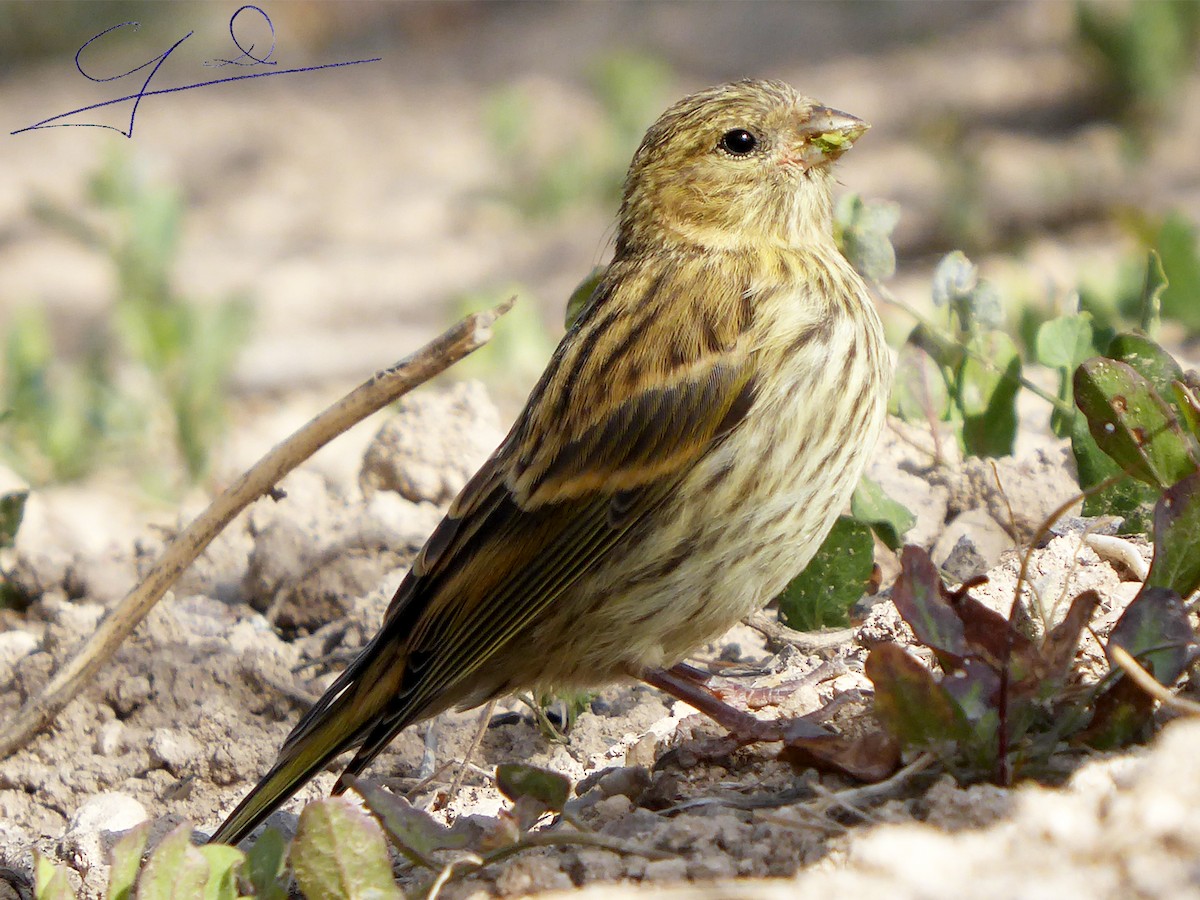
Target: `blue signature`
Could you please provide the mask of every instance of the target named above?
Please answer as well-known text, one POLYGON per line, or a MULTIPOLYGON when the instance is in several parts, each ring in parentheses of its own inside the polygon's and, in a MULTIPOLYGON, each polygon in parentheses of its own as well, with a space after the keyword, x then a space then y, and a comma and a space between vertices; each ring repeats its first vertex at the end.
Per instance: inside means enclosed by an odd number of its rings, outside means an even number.
MULTIPOLYGON (((288 69, 280 69, 233 76, 168 88, 149 90, 150 84, 169 56, 195 33, 191 30, 163 53, 124 73, 107 77, 98 77, 86 72, 80 57, 90 45, 106 35, 130 26, 136 31, 140 27, 138 22, 126 22, 111 27, 97 34, 82 45, 75 55, 75 65, 80 74, 91 81, 99 83, 116 81, 149 69, 149 73, 136 93, 83 107, 45 119, 32 125, 9 132, 13 135, 44 128, 67 127, 94 127, 114 130, 128 138, 132 138, 136 116, 143 98, 249 79, 314 71, 380 61, 379 57, 288 69), (128 130, 111 125, 89 122, 67 122, 62 120, 93 110, 132 101, 128 130)), ((276 66, 277 62, 271 59, 276 47, 274 26, 266 12, 257 6, 243 5, 231 16, 229 26, 231 39, 242 55, 231 59, 218 59, 205 62, 204 66, 219 67, 231 65, 251 67, 262 66, 276 66), (258 14, 270 29, 271 47, 264 53, 255 55, 255 43, 244 46, 237 33, 237 20, 243 13, 258 14)))

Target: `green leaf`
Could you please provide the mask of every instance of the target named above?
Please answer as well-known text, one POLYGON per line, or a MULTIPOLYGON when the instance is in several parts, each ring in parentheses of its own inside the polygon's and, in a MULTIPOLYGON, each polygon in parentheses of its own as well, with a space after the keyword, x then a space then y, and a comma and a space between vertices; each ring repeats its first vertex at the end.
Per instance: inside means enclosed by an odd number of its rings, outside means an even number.
MULTIPOLYGON (((1145 585, 1114 627, 1107 646, 1121 646, 1160 682, 1168 686, 1174 683, 1192 661, 1194 654, 1193 635, 1187 615, 1177 593, 1167 588, 1145 585)), ((1099 696, 1090 704, 1094 710, 1092 720, 1079 737, 1082 742, 1099 749, 1112 749, 1126 744, 1149 730, 1156 701, 1113 665, 1118 677, 1102 685, 1099 696)))
POLYGON ((281 882, 286 859, 286 843, 280 831, 273 827, 267 827, 247 853, 242 866, 243 875, 253 888, 256 900, 286 900, 287 894, 286 887, 281 882))
POLYGON ((1166 219, 1158 236, 1157 244, 1162 266, 1169 283, 1160 295, 1163 314, 1180 322, 1194 334, 1200 331, 1200 249, 1196 226, 1180 213, 1171 213, 1166 219))
POLYGON ((1105 357, 1126 363, 1150 383, 1162 398, 1169 401, 1172 397, 1174 383, 1183 378, 1183 370, 1177 361, 1157 343, 1145 336, 1132 333, 1120 333, 1115 336, 1104 354, 1105 357))
POLYGON ((978 283, 978 268, 960 251, 956 250, 946 255, 937 266, 933 277, 932 298, 936 306, 951 306, 957 301, 969 296, 978 283))
POLYGON ((564 320, 564 327, 569 330, 580 316, 602 279, 607 270, 607 266, 597 266, 579 283, 570 296, 566 305, 564 320))
POLYGON ((1005 322, 1004 308, 999 290, 989 281, 981 280, 966 299, 966 305, 970 312, 971 319, 980 326, 991 329, 1001 328, 1005 322))
POLYGON ((866 661, 865 672, 874 685, 874 712, 905 749, 929 749, 943 754, 968 736, 969 730, 959 707, 928 670, 896 644, 881 644, 872 649, 866 661))
POLYGON ((106 900, 131 900, 134 896, 133 891, 150 830, 149 821, 140 824, 123 835, 113 846, 106 900))
POLYGON ((571 783, 569 779, 560 773, 526 764, 514 763, 507 763, 496 766, 496 784, 501 793, 514 803, 526 797, 536 801, 549 811, 560 812, 570 795, 571 783))
POLYGON ((367 807, 380 821, 389 836, 402 852, 410 850, 424 857, 435 851, 446 849, 459 849, 466 846, 467 838, 465 834, 453 831, 422 810, 416 808, 406 799, 396 795, 365 779, 355 777, 348 780, 349 786, 363 797, 367 807))
POLYGON ((1126 475, 1113 459, 1101 449, 1091 434, 1086 419, 1081 415, 1073 423, 1071 431, 1071 444, 1081 488, 1089 492, 1084 500, 1082 514, 1088 517, 1108 515, 1121 516, 1124 520, 1121 533, 1145 533, 1150 531, 1153 508, 1160 494, 1157 489, 1126 475), (1114 476, 1121 479, 1099 491, 1091 490, 1114 476))
POLYGON ((1171 409, 1147 380, 1125 362, 1094 357, 1080 366, 1074 377, 1075 402, 1087 419, 1090 432, 1096 442, 1123 470, 1152 486, 1164 489, 1197 469, 1188 444, 1171 409))
POLYGON ((780 615, 788 626, 798 630, 812 630, 824 627, 846 625, 849 621, 848 610, 864 593, 874 571, 873 541, 869 527, 844 516, 838 519, 819 549, 803 571, 791 581, 779 598, 780 615))
POLYGON ((900 210, 897 204, 889 202, 866 202, 857 194, 848 194, 839 201, 835 214, 835 236, 842 252, 858 272, 869 280, 884 281, 895 273, 895 253, 890 237, 899 220, 900 210))
POLYGON ((140 900, 204 900, 208 897, 206 886, 209 879, 210 865, 199 849, 191 844, 192 829, 189 824, 183 823, 166 835, 152 852, 143 869, 138 880, 136 896, 140 900))
MULTIPOLYGON (((1039 363, 1057 370, 1059 383, 1058 397, 1073 408, 1072 372, 1086 359, 1097 354, 1092 318, 1089 313, 1083 312, 1075 315, 1065 316, 1044 322, 1037 331, 1035 353, 1039 363)), ((1057 409, 1052 414, 1051 424, 1055 434, 1060 437, 1068 436, 1074 415, 1066 416, 1057 409)))
POLYGON ((1059 317, 1042 323, 1037 332, 1035 352, 1038 362, 1048 367, 1072 371, 1086 359, 1097 354, 1094 344, 1094 332, 1091 315, 1085 311, 1077 314, 1059 317))
POLYGON ((0 495, 0 548, 8 548, 14 545, 16 536, 23 518, 24 508, 29 494, 28 490, 20 489, 0 495))
POLYGON ((1154 557, 1145 585, 1170 589, 1187 598, 1200 587, 1200 473, 1193 473, 1166 490, 1156 506, 1154 516, 1154 557))
POLYGON ((209 867, 208 877, 204 892, 204 900, 238 900, 236 873, 246 856, 241 850, 231 846, 220 844, 207 844, 198 848, 201 854, 207 862, 209 867))
MULTIPOLYGON (((968 732, 959 745, 960 754, 967 759, 974 771, 989 771, 994 768, 997 746, 997 732, 1000 724, 999 703, 1001 684, 999 671, 991 665, 978 659, 968 658, 952 676, 942 678, 939 685, 960 711, 968 732)), ((1028 718, 1025 712, 1025 697, 1010 693, 1007 715, 1011 738, 1019 737, 1021 724, 1028 718)))
POLYGON ((33 851, 35 876, 35 900, 75 900, 75 895, 71 888, 66 868, 57 865, 48 857, 36 849, 33 851))
POLYGON ((934 359, 925 349, 909 341, 900 347, 889 403, 889 412, 909 422, 929 423, 944 420, 949 409, 949 394, 944 376, 934 359))
POLYGON ((1183 379, 1173 384, 1172 389, 1176 407, 1180 412, 1182 423, 1195 440, 1200 441, 1200 385, 1195 372, 1189 372, 1184 375, 1183 379))
POLYGON ((995 457, 1011 455, 1017 432, 1016 398, 1020 387, 1021 363, 1019 353, 1012 339, 1001 332, 989 331, 972 338, 969 345, 976 355, 969 355, 962 364, 956 386, 956 398, 963 415, 962 442, 966 454, 984 457, 995 457), (982 363, 979 358, 989 361, 990 365, 982 363))
POLYGON ((1111 750, 1128 744, 1142 733, 1146 732, 1155 706, 1155 700, 1130 679, 1123 677, 1112 683, 1107 683, 1096 699, 1088 704, 1093 710, 1092 718, 1087 727, 1078 734, 1076 740, 1097 750, 1111 750))
POLYGON ((358 810, 346 798, 335 797, 306 805, 301 814, 298 829, 290 854, 292 868, 301 891, 308 897, 353 898, 357 900, 399 900, 403 895, 393 878, 385 838, 375 820, 358 810))
POLYGON ((884 544, 894 551, 899 549, 906 534, 916 522, 915 516, 902 504, 890 497, 878 483, 863 475, 851 498, 851 516, 869 526, 884 544))
POLYGON ((1140 325, 1141 330, 1147 334, 1153 334, 1160 324, 1162 309, 1162 295, 1169 285, 1160 256, 1155 250, 1150 250, 1148 254, 1146 276, 1142 291, 1140 325))

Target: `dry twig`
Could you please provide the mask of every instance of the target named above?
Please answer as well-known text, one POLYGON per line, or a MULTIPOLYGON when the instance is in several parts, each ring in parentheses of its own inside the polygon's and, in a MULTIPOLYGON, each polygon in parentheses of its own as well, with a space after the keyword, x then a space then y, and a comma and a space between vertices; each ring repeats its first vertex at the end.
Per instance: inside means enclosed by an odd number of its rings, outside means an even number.
POLYGON ((45 727, 114 654, 120 645, 214 538, 247 506, 270 491, 277 482, 336 436, 433 377, 490 340, 492 324, 512 306, 511 299, 493 309, 469 316, 416 352, 374 376, 277 445, 210 504, 208 508, 168 544, 144 580, 108 613, 95 632, 37 696, 27 702, 12 720, 0 728, 0 759, 21 748, 45 727))
POLYGON ((1164 705, 1186 715, 1193 716, 1200 715, 1200 704, 1178 696, 1158 681, 1123 647, 1111 644, 1106 650, 1113 660, 1140 689, 1164 705))

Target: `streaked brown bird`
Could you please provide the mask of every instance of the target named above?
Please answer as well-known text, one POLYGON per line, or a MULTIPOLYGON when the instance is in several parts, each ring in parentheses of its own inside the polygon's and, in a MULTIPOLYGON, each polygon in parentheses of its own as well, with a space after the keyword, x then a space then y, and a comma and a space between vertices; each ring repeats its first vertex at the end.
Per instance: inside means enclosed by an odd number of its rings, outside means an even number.
POLYGON ((333 789, 337 794, 405 727, 454 706, 471 707, 517 690, 594 686, 632 675, 665 685, 665 670, 772 599, 809 561, 849 497, 884 421, 891 362, 867 287, 836 248, 832 231, 831 166, 869 127, 853 116, 820 105, 780 82, 748 80, 703 90, 676 103, 651 127, 634 155, 625 185, 613 261, 554 355, 510 433, 457 497, 396 592, 379 631, 287 738, 273 767, 214 834, 212 841, 237 842, 337 755, 358 748, 333 789))

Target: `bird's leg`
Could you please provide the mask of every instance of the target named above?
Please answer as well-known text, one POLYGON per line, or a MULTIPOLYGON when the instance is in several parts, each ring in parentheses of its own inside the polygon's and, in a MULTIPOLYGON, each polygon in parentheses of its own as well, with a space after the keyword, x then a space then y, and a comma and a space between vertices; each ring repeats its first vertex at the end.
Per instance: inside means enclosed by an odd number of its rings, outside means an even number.
POLYGON ((712 678, 712 673, 684 662, 679 662, 670 668, 667 672, 677 677, 686 679, 702 685, 707 685, 712 678))
POLYGON ((637 676, 644 682, 690 705, 711 718, 729 731, 732 737, 741 745, 759 742, 779 741, 785 739, 784 730, 779 722, 762 720, 725 702, 705 684, 706 675, 693 667, 681 664, 668 669, 652 669, 643 671, 637 676))

